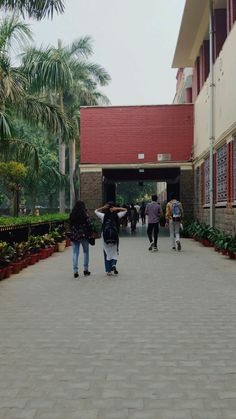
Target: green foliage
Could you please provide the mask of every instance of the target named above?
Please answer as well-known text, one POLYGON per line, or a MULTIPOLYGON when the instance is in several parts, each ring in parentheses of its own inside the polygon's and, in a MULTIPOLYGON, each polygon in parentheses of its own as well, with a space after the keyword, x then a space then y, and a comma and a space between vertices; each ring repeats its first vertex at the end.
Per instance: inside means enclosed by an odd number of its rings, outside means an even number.
POLYGON ((52 19, 54 13, 60 14, 64 12, 64 4, 66 3, 62 0, 7 0, 0 0, 0 9, 6 12, 13 12, 17 14, 21 14, 23 18, 27 15, 28 17, 40 20, 46 17, 51 17, 52 19))
POLYGON ((23 181, 27 174, 27 168, 21 163, 16 162, 14 161, 10 161, 12 162, 4 163, 0 162, 0 173, 1 181, 5 188, 10 191, 13 192, 20 189, 18 188, 22 185, 23 181))
POLYGON ((145 182, 141 184, 137 182, 122 182, 117 184, 117 193, 119 197, 119 199, 123 200, 122 204, 131 203, 133 203, 150 200, 151 196, 151 195, 156 193, 156 183, 154 182, 145 182))
POLYGON ((42 222, 59 221, 67 221, 68 219, 68 214, 62 214, 56 213, 58 214, 49 214, 38 216, 32 216, 12 217, 7 217, 9 218, 4 217, 0 217, 0 226, 3 225, 22 225, 38 223, 42 222))

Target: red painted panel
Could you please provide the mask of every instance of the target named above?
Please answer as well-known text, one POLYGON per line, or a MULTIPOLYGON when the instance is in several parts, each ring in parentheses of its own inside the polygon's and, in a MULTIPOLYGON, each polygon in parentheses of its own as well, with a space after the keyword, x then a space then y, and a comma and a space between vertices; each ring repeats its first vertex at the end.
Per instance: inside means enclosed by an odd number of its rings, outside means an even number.
POLYGON ((214 11, 214 24, 215 28, 214 39, 214 58, 215 60, 218 56, 221 50, 225 40, 227 36, 227 10, 225 9, 217 9, 215 10, 214 11))
POLYGON ((187 105, 169 105, 147 106, 119 107, 93 107, 81 108, 80 122, 81 156, 81 163, 94 163, 98 164, 113 163, 132 163, 157 162, 157 154, 171 154, 171 161, 189 161, 191 158, 193 142, 193 106, 189 104, 187 105), (138 159, 138 153, 144 153, 145 157, 143 160, 138 159))

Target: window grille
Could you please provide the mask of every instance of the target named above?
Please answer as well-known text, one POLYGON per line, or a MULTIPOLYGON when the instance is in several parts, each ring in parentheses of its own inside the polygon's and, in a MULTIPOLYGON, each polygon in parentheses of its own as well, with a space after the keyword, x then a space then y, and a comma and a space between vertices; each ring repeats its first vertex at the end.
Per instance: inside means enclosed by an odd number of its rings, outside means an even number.
POLYGON ((205 160, 205 179, 205 204, 211 203, 210 202, 210 160, 209 158, 205 160))
POLYGON ((233 143, 233 176, 234 192, 234 199, 236 202, 236 138, 235 136, 233 143))
POLYGON ((227 146, 226 144, 217 150, 216 163, 216 199, 218 203, 227 201, 227 146))
POLYGON ((195 172, 195 192, 196 190, 195 197, 195 202, 196 206, 198 206, 200 202, 200 195, 201 191, 200 186, 200 169, 198 166, 195 172))

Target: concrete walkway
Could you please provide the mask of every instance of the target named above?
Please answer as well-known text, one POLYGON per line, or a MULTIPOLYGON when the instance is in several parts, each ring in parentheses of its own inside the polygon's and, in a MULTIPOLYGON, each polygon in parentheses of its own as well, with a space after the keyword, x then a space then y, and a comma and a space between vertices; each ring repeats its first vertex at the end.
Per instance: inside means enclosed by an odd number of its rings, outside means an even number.
POLYGON ((72 251, 69 247, 63 254, 58 253, 43 261, 0 283, 0 419, 204 419, 236 419, 236 263, 193 241, 186 239, 182 241, 183 252, 171 251, 168 237, 160 237, 158 253, 148 253, 145 232, 134 237, 127 234, 121 238, 119 267, 120 275, 107 280, 104 274, 101 239, 91 248, 91 278, 73 279, 71 265, 72 251))

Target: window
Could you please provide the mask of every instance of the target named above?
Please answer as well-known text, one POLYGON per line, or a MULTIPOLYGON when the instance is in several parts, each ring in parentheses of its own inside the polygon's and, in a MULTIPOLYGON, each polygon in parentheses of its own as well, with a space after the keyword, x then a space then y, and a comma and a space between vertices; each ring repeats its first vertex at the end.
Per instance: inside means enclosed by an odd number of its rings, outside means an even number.
POLYGON ((233 145, 233 179, 234 191, 233 193, 234 199, 236 202, 236 138, 234 138, 233 145))
POLYGON ((224 202, 228 201, 227 200, 227 146, 226 144, 217 150, 216 161, 216 199, 217 203, 224 202))
POLYGON ((205 204, 209 204, 210 200, 210 160, 209 158, 205 160, 205 171, 204 175, 205 183, 205 189, 204 187, 205 193, 205 204))
POLYGON ((198 166, 195 172, 195 192, 196 190, 195 197, 195 204, 198 209, 198 206, 200 202, 200 192, 201 194, 200 185, 200 169, 198 166))

